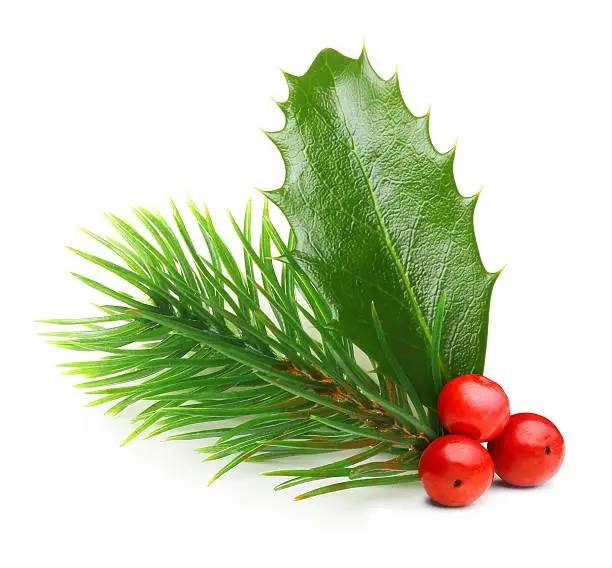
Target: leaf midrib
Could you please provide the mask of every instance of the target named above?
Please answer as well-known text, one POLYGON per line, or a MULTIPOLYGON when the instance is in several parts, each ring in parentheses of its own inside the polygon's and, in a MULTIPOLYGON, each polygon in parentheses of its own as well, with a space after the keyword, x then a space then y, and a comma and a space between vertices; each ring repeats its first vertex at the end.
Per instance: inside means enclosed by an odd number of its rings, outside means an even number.
MULTIPOLYGON (((417 302, 408 277, 391 241, 390 236, 383 222, 383 219, 377 204, 375 194, 368 175, 365 170, 361 158, 356 150, 355 139, 348 125, 337 87, 336 80, 332 70, 326 62, 336 95, 339 110, 342 117, 346 130, 351 142, 350 146, 350 150, 354 155, 367 187, 377 219, 379 226, 384 238, 385 244, 399 273, 409 298, 410 302, 413 307, 416 318, 424 333, 427 341, 430 347, 432 346, 432 335, 428 325, 417 302)), ((446 371, 446 365, 440 356, 440 362, 444 371, 446 371)))

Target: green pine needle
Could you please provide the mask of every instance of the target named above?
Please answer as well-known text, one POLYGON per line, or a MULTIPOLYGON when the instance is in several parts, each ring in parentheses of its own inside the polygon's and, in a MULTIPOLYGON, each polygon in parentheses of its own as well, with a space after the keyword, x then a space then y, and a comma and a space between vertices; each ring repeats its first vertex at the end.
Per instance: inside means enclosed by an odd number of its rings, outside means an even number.
POLYGON ((409 474, 375 479, 370 478, 348 481, 322 487, 294 497, 298 501, 338 491, 362 487, 370 487, 386 485, 398 485, 408 483, 414 483, 419 481, 419 474, 409 474))
MULTIPOLYGON (((200 448, 206 461, 231 458, 212 479, 211 483, 241 463, 358 449, 358 454, 311 469, 285 469, 266 474, 293 477, 276 487, 281 489, 328 477, 346 477, 349 481, 305 493, 300 499, 349 488, 414 481, 414 475, 397 475, 414 469, 424 445, 436 435, 435 414, 422 405, 412 384, 390 356, 395 377, 375 375, 376 361, 367 369, 357 360, 352 342, 338 332, 332 310, 293 257, 294 235, 285 240, 270 219, 267 201, 262 212, 258 238, 254 238, 253 207, 248 203, 242 223, 229 216, 242 250, 238 258, 216 230, 208 210, 189 202, 192 219, 184 218, 172 202, 173 226, 159 214, 140 208, 133 210, 141 229, 113 215, 106 216, 119 237, 108 238, 84 232, 109 253, 110 259, 72 248, 74 253, 126 283, 121 290, 78 273, 74 276, 114 302, 97 306, 101 314, 93 317, 42 320, 60 329, 45 333, 55 345, 79 352, 90 352, 94 358, 61 364, 66 374, 81 377, 77 385, 96 397, 88 405, 112 404, 106 412, 115 416, 138 403, 147 405, 134 419, 136 425, 123 444, 141 435, 146 438, 166 434, 170 440, 195 440, 217 438, 214 444, 200 448), (198 228, 199 240, 189 232, 188 222, 198 228), (367 461, 386 453, 387 461, 367 461)), ((434 325, 432 360, 439 361, 439 338, 444 306, 442 297, 434 325)), ((382 349, 389 356, 384 332, 374 309, 372 316, 382 349)))

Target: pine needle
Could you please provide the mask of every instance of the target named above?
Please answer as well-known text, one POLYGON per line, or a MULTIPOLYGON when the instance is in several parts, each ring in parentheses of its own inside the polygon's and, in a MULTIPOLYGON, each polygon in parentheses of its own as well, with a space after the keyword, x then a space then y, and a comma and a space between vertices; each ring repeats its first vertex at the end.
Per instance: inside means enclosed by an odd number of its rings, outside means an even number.
MULTIPOLYGON (((305 493, 298 500, 348 488, 412 482, 415 476, 400 474, 413 468, 426 441, 436 436, 427 413, 408 378, 389 355, 384 332, 374 309, 372 316, 383 351, 395 375, 375 375, 357 361, 352 342, 341 334, 333 319, 333 310, 292 256, 296 237, 291 233, 286 241, 270 220, 267 201, 262 212, 258 239, 254 238, 252 205, 248 204, 241 224, 229 216, 242 251, 237 257, 219 234, 207 209, 188 203, 199 236, 189 233, 187 221, 172 203, 172 224, 159 214, 139 207, 133 211, 141 228, 113 215, 106 216, 118 235, 109 239, 84 231, 91 238, 106 249, 110 259, 72 248, 72 252, 126 284, 124 289, 75 273, 76 278, 115 302, 96 305, 101 314, 80 318, 42 320, 56 329, 45 334, 59 347, 92 354, 87 360, 63 363, 64 373, 81 378, 77 385, 95 397, 88 405, 111 405, 106 412, 116 416, 136 404, 145 404, 124 444, 139 436, 150 437, 166 434, 170 440, 218 439, 200 450, 208 460, 231 458, 212 479, 211 483, 243 462, 278 460, 290 457, 359 449, 355 455, 310 469, 284 469, 266 474, 293 477, 277 486, 277 490, 328 477, 347 477, 348 481, 305 493), (392 456, 387 461, 367 462, 381 453, 392 456)), ((433 330, 432 362, 439 351, 444 302, 442 296, 433 330)))

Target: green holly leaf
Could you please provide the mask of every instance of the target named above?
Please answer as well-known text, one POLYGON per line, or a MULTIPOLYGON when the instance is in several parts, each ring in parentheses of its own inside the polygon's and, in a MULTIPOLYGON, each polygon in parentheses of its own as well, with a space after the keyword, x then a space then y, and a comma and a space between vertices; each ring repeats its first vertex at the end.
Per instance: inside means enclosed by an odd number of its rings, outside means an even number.
POLYGON ((380 364, 384 372, 393 373, 388 348, 415 386, 424 404, 435 405, 437 394, 431 363, 433 322, 439 300, 444 293, 446 300, 441 338, 440 367, 446 378, 473 372, 481 373, 484 367, 491 291, 498 274, 485 271, 474 236, 473 215, 478 196, 464 197, 458 192, 453 173, 454 148, 446 153, 437 152, 430 139, 428 127, 429 116, 415 117, 407 108, 400 91, 397 74, 385 81, 374 72, 364 51, 358 59, 351 59, 333 50, 322 50, 304 76, 286 75, 289 87, 288 101, 279 104, 287 119, 283 130, 268 134, 280 151, 287 171, 283 187, 268 194, 273 202, 284 212, 297 236, 296 257, 335 310, 341 330, 380 364), (383 349, 371 317, 374 303, 387 341, 387 350, 383 349))

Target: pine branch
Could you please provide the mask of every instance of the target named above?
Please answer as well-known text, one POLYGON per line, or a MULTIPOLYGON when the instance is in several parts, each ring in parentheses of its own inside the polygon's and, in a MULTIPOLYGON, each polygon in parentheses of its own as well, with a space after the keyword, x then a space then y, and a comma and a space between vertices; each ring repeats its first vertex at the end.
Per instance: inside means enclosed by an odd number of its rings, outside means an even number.
MULTIPOLYGON (((420 453, 439 428, 434 414, 422 405, 411 383, 394 360, 375 309, 372 316, 382 352, 389 356, 384 366, 395 371, 382 377, 377 371, 377 362, 371 361, 372 370, 364 369, 356 357, 353 344, 338 331, 331 308, 293 258, 294 235, 284 241, 270 219, 267 202, 264 206, 258 240, 254 240, 250 202, 241 225, 229 218, 243 250, 239 261, 218 233, 207 210, 190 201, 189 207, 204 246, 197 245, 178 209, 172 204, 174 228, 160 215, 141 208, 134 210, 142 230, 115 216, 107 216, 120 238, 106 238, 84 231, 110 252, 113 261, 71 248, 78 255, 124 281, 129 288, 120 291, 80 274, 76 278, 114 300, 113 304, 98 305, 101 315, 87 318, 45 321, 62 329, 47 333, 58 347, 100 354, 97 359, 62 364, 68 374, 82 377, 77 385, 95 398, 90 405, 111 404, 106 412, 115 415, 142 401, 149 405, 134 419, 136 427, 124 443, 140 435, 151 437, 165 434, 175 440, 218 438, 213 444, 200 448, 208 460, 232 458, 210 482, 243 462, 358 449, 354 456, 309 470, 281 470, 268 474, 293 476, 277 489, 334 476, 350 478, 346 483, 308 493, 305 497, 345 488, 408 481, 414 477, 396 475, 415 470, 420 453), (366 461, 382 454, 388 457, 382 461, 366 461)), ((443 304, 437 317, 442 324, 443 304)))

